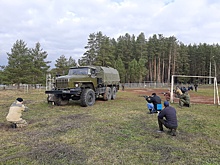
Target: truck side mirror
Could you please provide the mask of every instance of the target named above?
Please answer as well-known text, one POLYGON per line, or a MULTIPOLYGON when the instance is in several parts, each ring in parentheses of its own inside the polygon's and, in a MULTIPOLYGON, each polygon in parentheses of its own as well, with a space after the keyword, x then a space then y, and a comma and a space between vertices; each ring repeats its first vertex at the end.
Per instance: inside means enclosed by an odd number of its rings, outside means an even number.
POLYGON ((96 71, 95 70, 91 70, 91 76, 94 76, 92 77, 96 76, 96 71))

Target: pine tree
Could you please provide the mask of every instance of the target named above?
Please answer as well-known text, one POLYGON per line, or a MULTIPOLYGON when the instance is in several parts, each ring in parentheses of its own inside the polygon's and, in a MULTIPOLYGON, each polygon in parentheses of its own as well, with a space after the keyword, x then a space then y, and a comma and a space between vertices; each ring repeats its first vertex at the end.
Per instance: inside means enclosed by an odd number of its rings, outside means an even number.
POLYGON ((138 74, 138 63, 136 59, 133 59, 129 64, 129 70, 128 68, 129 72, 128 73, 129 81, 132 83, 138 82, 139 75, 138 74))
POLYGON ((17 84, 19 89, 21 83, 27 83, 27 84, 32 82, 32 78, 31 80, 33 73, 32 74, 33 62, 33 57, 34 56, 30 55, 30 51, 28 48, 26 43, 22 40, 17 40, 15 44, 13 46, 11 50, 11 53, 7 53, 8 57, 8 64, 5 69, 5 74, 6 72, 8 82, 15 84, 17 84))
POLYGON ((0 66, 0 84, 6 84, 6 80, 5 71, 4 73, 5 66, 0 66))
POLYGON ((93 65, 94 62, 96 58, 97 55, 96 46, 97 48, 96 43, 96 35, 93 33, 89 35, 88 43, 86 47, 85 45, 86 52, 83 55, 81 60, 79 62, 80 65, 93 65))
POLYGON ((125 76, 126 72, 123 62, 119 56, 115 62, 114 68, 118 70, 120 77, 120 79, 121 83, 125 83, 125 76))
POLYGON ((32 79, 32 83, 35 84, 44 84, 45 82, 46 77, 46 73, 50 67, 51 66, 47 65, 48 63, 49 65, 50 61, 45 61, 48 55, 47 52, 42 50, 40 43, 36 43, 35 48, 32 48, 30 52, 31 56, 32 56, 33 60, 32 72, 34 73, 32 79))
POLYGON ((72 67, 76 66, 77 64, 75 60, 76 59, 74 59, 70 56, 68 61, 67 64, 67 65, 69 68, 72 67))
POLYGON ((137 38, 135 46, 136 50, 135 55, 136 53, 136 60, 141 59, 139 58, 146 59, 147 59, 147 48, 146 41, 144 33, 141 33, 137 38))
POLYGON ((138 77, 138 82, 141 83, 144 79, 145 74, 146 76, 146 67, 145 66, 146 60, 142 58, 140 58, 138 62, 138 70, 137 71, 138 75, 137 73, 138 77))
POLYGON ((109 67, 113 66, 113 61, 114 59, 113 54, 113 50, 110 39, 108 37, 104 36, 100 36, 101 38, 96 42, 101 42, 96 44, 99 45, 98 50, 97 48, 97 53, 96 60, 94 64, 96 65, 103 66, 111 66, 109 67))
POLYGON ((66 59, 65 55, 61 55, 56 61, 56 65, 55 63, 56 69, 56 74, 59 75, 66 75, 67 74, 69 69, 68 64, 67 57, 66 59))

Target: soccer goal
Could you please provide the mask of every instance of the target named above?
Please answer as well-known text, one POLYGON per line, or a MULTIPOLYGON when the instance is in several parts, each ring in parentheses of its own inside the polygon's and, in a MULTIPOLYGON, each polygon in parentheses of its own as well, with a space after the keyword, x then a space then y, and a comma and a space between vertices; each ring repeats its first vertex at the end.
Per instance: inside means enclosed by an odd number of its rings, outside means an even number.
POLYGON ((216 104, 216 98, 217 100, 217 105, 219 105, 219 96, 218 92, 217 79, 216 77, 204 76, 195 76, 179 75, 172 75, 171 84, 171 89, 170 102, 173 103, 174 97, 174 92, 173 94, 174 86, 174 78, 176 77, 180 77, 185 78, 183 77, 188 78, 206 78, 215 80, 213 81, 214 83, 214 97, 213 95, 214 99, 214 103, 212 104, 216 104))

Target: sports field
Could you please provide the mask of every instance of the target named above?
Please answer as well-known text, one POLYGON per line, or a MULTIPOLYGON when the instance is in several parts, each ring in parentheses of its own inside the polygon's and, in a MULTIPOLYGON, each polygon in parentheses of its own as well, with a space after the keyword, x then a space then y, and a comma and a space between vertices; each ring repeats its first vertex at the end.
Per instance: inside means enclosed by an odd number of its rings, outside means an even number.
POLYGON ((154 92, 161 96, 162 100, 166 100, 160 92, 165 92, 164 89, 152 89, 127 89, 118 92, 116 100, 105 101, 97 100, 93 107, 81 107, 79 102, 75 101, 71 101, 69 105, 63 106, 56 106, 48 105, 46 101, 46 96, 43 91, 36 90, 30 90, 27 94, 23 91, 0 91, 0 164, 9 165, 25 164, 38 165, 54 165, 58 164, 73 165, 113 165, 111 164, 119 165, 123 164, 128 165, 165 164, 192 165, 216 165, 220 164, 219 154, 220 156, 220 122, 219 118, 220 114, 220 108, 212 104, 213 94, 213 89, 199 89, 198 92, 190 91, 190 95, 193 103, 190 108, 178 108, 178 99, 170 106, 176 107, 179 126, 177 132, 177 136, 170 136, 167 130, 163 133, 157 133, 158 128, 157 121, 157 114, 147 114, 146 100, 138 95, 150 95, 154 92), (30 110, 22 114, 29 124, 26 128, 11 129, 5 119, 10 105, 18 96, 23 98, 30 110))

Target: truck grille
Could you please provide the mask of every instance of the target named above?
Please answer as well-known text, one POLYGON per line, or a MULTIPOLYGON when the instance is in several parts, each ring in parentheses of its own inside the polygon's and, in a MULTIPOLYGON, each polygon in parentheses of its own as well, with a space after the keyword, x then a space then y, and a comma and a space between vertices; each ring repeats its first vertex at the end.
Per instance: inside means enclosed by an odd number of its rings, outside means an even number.
POLYGON ((68 86, 68 79, 57 79, 56 82, 56 87, 59 88, 67 88, 68 86))

